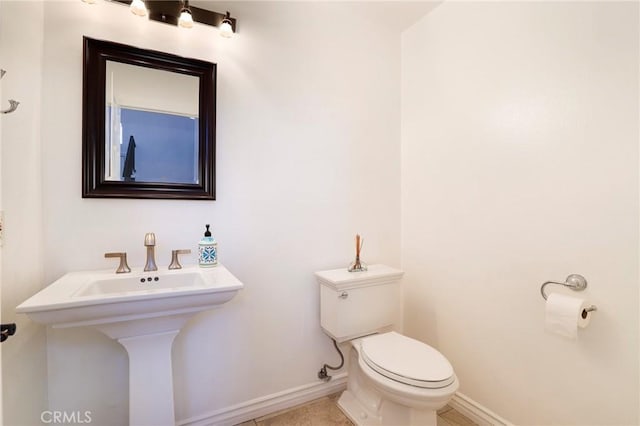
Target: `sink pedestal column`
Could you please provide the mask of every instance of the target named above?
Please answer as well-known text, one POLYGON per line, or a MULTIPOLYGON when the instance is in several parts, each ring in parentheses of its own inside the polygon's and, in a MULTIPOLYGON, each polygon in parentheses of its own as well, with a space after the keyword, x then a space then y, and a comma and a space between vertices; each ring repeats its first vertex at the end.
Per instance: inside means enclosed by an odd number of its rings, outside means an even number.
POLYGON ((172 346, 174 339, 191 316, 198 312, 186 311, 158 318, 150 318, 94 325, 95 328, 121 344, 127 350, 129 361, 129 426, 174 426, 176 422, 175 418, 173 386, 172 357, 172 346))
POLYGON ((173 341, 179 330, 144 335, 117 339, 127 349, 129 360, 129 425, 134 426, 164 426, 175 425, 174 401, 172 375, 171 349, 173 341))

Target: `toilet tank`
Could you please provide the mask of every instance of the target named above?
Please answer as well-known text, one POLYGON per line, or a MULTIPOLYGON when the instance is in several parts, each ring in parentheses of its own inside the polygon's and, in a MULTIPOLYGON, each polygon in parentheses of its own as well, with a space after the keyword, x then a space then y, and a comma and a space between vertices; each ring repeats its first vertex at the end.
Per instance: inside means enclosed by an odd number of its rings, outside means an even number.
POLYGON ((384 265, 369 265, 368 271, 350 272, 345 268, 316 272, 316 276, 320 285, 320 305, 321 327, 330 336, 339 342, 345 341, 376 332, 382 329, 393 325, 397 317, 400 304, 400 280, 404 271, 384 265))

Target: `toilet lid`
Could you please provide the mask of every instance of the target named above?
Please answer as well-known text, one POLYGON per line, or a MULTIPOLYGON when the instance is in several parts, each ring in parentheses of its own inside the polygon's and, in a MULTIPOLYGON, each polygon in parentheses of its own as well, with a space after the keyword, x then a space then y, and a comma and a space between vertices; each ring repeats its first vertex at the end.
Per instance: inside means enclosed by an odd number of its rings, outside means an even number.
POLYGON ((361 340, 361 346, 362 358, 371 368, 386 377, 410 385, 425 388, 441 388, 453 383, 455 379, 452 366, 444 356, 435 349, 421 342, 399 334, 395 332, 374 335, 361 340))

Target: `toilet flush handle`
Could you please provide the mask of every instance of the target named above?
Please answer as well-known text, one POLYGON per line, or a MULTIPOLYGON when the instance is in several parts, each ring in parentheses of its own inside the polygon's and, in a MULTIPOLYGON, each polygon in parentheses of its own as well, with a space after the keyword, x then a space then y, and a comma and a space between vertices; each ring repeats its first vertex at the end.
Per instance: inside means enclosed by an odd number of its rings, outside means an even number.
POLYGON ((344 299, 348 298, 348 293, 345 291, 343 291, 338 297, 342 299, 344 299))

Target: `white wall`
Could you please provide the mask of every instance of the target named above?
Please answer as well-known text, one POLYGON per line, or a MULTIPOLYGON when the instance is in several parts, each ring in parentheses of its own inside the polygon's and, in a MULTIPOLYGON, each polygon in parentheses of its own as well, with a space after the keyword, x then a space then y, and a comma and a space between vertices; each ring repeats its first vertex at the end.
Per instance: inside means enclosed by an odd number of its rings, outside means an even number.
POLYGON ((405 331, 438 347, 451 361, 461 381, 461 392, 518 425, 638 425, 638 85, 638 3, 583 2, 471 3, 446 2, 402 35, 402 265, 405 272, 405 331), (544 280, 563 280, 570 273, 582 273, 590 283, 584 295, 599 307, 588 328, 580 332, 577 342, 544 333, 544 304, 538 289, 544 280))
POLYGON ((0 67, 8 71, 2 81, 3 95, 0 109, 6 109, 10 98, 20 101, 18 110, 10 114, 0 116, 2 123, 2 159, 0 184, 2 193, 2 204, 5 214, 4 238, 2 250, 2 323, 17 322, 17 334, 2 344, 3 424, 8 426, 40 424, 40 414, 46 406, 46 372, 45 333, 43 328, 32 323, 26 317, 16 317, 13 308, 39 290, 43 283, 42 183, 40 134, 43 18, 43 7, 41 3, 31 2, 3 2, 0 17, 0 67), (29 16, 24 20, 11 19, 16 16, 29 16))
MULTIPOLYGON (((354 233, 364 234, 364 261, 400 265, 400 28, 387 25, 389 17, 381 5, 346 3, 238 3, 217 5, 216 10, 230 10, 239 20, 239 34, 230 40, 219 38, 215 29, 198 25, 190 31, 137 18, 122 5, 98 1, 93 7, 79 1, 43 2, 44 28, 32 36, 43 44, 42 69, 33 63, 42 80, 41 108, 40 127, 42 158, 42 209, 44 231, 31 239, 44 249, 44 279, 36 284, 41 288, 68 271, 117 266, 102 256, 106 251, 127 251, 131 265, 139 265, 144 261, 143 233, 155 231, 159 266, 168 265, 170 249, 195 247, 208 222, 219 242, 221 260, 247 287, 222 309, 197 316, 179 335, 173 347, 177 420, 202 415, 238 403, 313 382, 322 363, 337 359, 330 340, 319 329, 318 287, 313 278, 313 271, 346 265, 352 260, 354 233), (81 199, 82 35, 208 60, 218 63, 217 196, 216 202, 145 200, 81 199), (341 31, 327 31, 327 21, 341 31)), ((92 330, 47 330, 47 354, 49 409, 91 411, 94 424, 125 424, 127 416, 127 358, 123 347, 92 330)), ((9 310, 36 291, 10 288, 17 295, 7 306, 9 310)), ((20 6, 3 2, 3 13, 9 15, 20 6)), ((37 157, 27 157, 29 167, 40 167, 37 157)), ((28 181, 39 182, 37 169, 28 181)), ((3 161, 17 161, 8 155, 3 161)))

